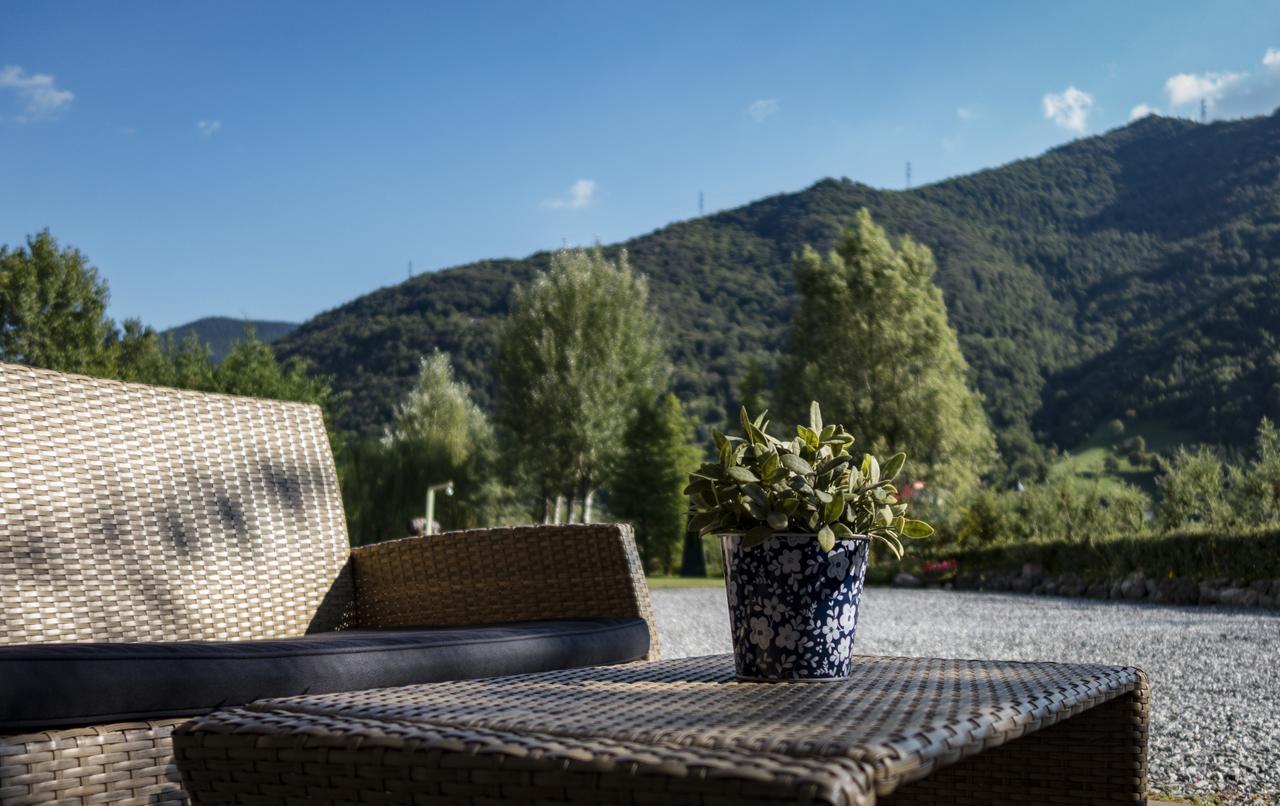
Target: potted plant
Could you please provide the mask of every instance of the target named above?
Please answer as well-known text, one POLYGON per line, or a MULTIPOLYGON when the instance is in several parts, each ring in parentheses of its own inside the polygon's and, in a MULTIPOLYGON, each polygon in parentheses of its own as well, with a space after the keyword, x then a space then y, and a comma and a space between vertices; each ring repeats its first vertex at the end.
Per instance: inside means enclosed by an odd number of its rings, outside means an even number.
POLYGON ((764 413, 752 421, 744 407, 741 413, 742 437, 713 433, 719 460, 705 463, 691 475, 686 491, 692 506, 691 528, 721 537, 736 668, 740 680, 835 680, 849 675, 859 606, 870 544, 879 541, 900 559, 903 553, 902 538, 928 538, 934 531, 927 523, 906 518, 907 503, 899 501, 893 480, 903 468, 906 454, 898 453, 883 463, 868 453, 857 463, 850 449, 855 440, 841 425, 823 425, 818 402, 811 404, 809 426, 797 425, 795 438, 784 440, 770 435, 764 413))

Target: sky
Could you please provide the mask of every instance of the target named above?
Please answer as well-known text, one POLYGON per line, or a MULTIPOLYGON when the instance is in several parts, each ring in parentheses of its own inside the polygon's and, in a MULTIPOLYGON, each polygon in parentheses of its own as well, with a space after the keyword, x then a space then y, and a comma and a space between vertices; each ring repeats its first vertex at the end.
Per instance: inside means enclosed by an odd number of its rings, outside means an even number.
POLYGON ((901 189, 909 160, 915 186, 1000 164, 1155 113, 1198 117, 1202 98, 1213 119, 1268 113, 1280 104, 1280 6, 1273 0, 1074 2, 679 2, 75 3, 50 1, 0 4, 0 243, 15 247, 41 228, 84 253, 111 285, 111 315, 167 328, 207 315, 298 321, 409 275, 486 258, 521 257, 541 249, 623 240, 698 214, 699 192, 708 213, 806 187, 827 175, 901 189))

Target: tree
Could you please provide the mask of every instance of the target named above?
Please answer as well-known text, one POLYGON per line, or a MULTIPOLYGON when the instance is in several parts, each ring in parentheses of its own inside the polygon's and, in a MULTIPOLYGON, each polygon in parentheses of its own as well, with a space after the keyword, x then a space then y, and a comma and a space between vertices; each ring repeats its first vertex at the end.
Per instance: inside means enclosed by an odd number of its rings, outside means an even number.
POLYGON ((1260 526, 1280 523, 1280 432, 1268 418, 1263 417, 1256 432, 1254 460, 1245 467, 1229 467, 1227 483, 1230 507, 1236 524, 1244 528, 1254 528, 1260 526))
POLYGON ((383 443, 397 453, 406 478, 417 480, 415 505, 420 505, 427 485, 454 481, 455 495, 436 504, 443 522, 453 529, 491 525, 507 495, 495 476, 496 441, 493 429, 484 413, 472 399, 469 388, 455 379, 449 355, 437 351, 422 361, 417 382, 404 401, 397 407, 393 424, 387 430, 383 443))
POLYGON ((509 463, 532 480, 540 495, 543 520, 550 519, 549 500, 562 495, 569 499, 572 520, 575 500, 582 504, 582 520, 589 520, 593 493, 598 484, 609 477, 622 451, 623 435, 640 398, 663 386, 666 364, 659 344, 657 321, 648 309, 648 281, 632 272, 625 251, 613 262, 597 247, 591 250, 565 250, 553 256, 550 270, 515 291, 511 315, 500 329, 497 352, 497 420, 510 437, 504 441, 510 453, 509 463))
POLYGON ((825 258, 808 247, 794 265, 800 298, 792 326, 791 353, 784 385, 783 411, 798 418, 810 400, 819 400, 830 421, 845 424, 872 452, 906 452, 918 477, 932 483, 934 487, 963 501, 995 459, 995 445, 979 395, 967 386, 967 367, 948 317, 941 292, 932 281, 935 266, 931 251, 904 236, 896 248, 864 208, 825 258))
POLYGON ((115 327, 105 315, 109 294, 107 286, 82 253, 73 248, 62 249, 47 229, 28 238, 26 248, 11 249, 0 245, 0 360, 61 371, 100 375, 110 373, 113 365, 107 342, 115 327))
POLYGON ((1156 515, 1163 530, 1191 527, 1213 528, 1226 525, 1231 515, 1224 492, 1225 481, 1223 463, 1207 446, 1192 450, 1180 448, 1166 465, 1163 474, 1157 478, 1156 483, 1160 498, 1156 515))
POLYGON ((118 334, 113 332, 110 346, 114 368, 113 376, 120 380, 157 385, 175 386, 175 378, 172 341, 161 338, 155 330, 135 319, 125 320, 122 332, 118 334))
POLYGON ((449 356, 438 351, 421 360, 419 373, 413 388, 396 408, 394 419, 380 440, 369 440, 354 446, 344 464, 344 501, 353 538, 362 544, 406 535, 411 518, 422 515, 427 486, 453 481, 455 495, 437 497, 436 515, 446 529, 458 529, 489 525, 496 519, 507 496, 494 476, 495 439, 492 427, 465 385, 455 380, 449 356))
POLYGON ((692 470, 696 469, 701 453, 692 443, 694 427, 676 396, 669 393, 643 405, 633 418, 624 438, 624 453, 610 488, 609 507, 611 514, 634 525, 638 549, 646 570, 671 574, 685 534, 688 500, 682 491, 692 470))

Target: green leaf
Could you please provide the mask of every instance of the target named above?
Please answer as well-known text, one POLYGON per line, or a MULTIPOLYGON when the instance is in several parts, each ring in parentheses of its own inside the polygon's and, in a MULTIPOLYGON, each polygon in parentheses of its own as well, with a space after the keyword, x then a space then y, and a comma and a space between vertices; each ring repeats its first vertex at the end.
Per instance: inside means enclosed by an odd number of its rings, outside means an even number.
POLYGON ((837 492, 825 506, 823 514, 824 520, 830 523, 838 520, 843 513, 845 506, 845 497, 843 493, 837 492))
POLYGON ((817 538, 821 547, 824 552, 829 552, 834 548, 836 537, 831 527, 824 526, 817 532, 817 538))
POLYGON ((761 525, 753 528, 746 533, 741 541, 744 548, 751 548, 762 544, 773 536, 773 531, 767 526, 761 525))
POLYGON ((851 460, 851 457, 846 454, 841 454, 830 458, 822 462, 817 468, 817 472, 821 474, 826 474, 840 467, 851 460))
POLYGON ((846 539, 853 538, 855 535, 853 531, 846 525, 840 522, 831 524, 831 528, 837 539, 846 539))
POLYGON ((810 411, 810 428, 815 432, 819 433, 823 430, 823 426, 819 403, 816 400, 811 402, 810 411))
POLYGON ((755 431, 753 427, 748 413, 744 405, 740 410, 740 423, 743 429, 744 436, 748 441, 753 442, 757 441, 754 435, 755 431))
POLYGON ((917 539, 928 538, 934 534, 934 530, 932 526, 923 521, 907 519, 904 523, 902 530, 902 534, 908 538, 917 539))
POLYGON ((767 517, 767 521, 770 528, 777 531, 781 531, 786 529, 789 523, 789 519, 786 513, 779 511, 770 511, 767 517))
POLYGON ((804 459, 794 454, 784 453, 779 456, 782 465, 795 474, 804 475, 810 475, 814 473, 814 469, 804 459))
POLYGON ((761 463, 760 471, 763 478, 771 481, 776 475, 781 468, 781 463, 776 452, 771 452, 761 463))
POLYGON ((741 466, 733 466, 728 469, 727 473, 730 478, 740 483, 749 483, 758 482, 759 478, 748 469, 741 466))
POLYGON ((797 425, 797 433, 799 437, 803 442, 805 446, 812 450, 816 450, 820 443, 818 434, 812 430, 802 425, 797 425))
POLYGON ((899 452, 886 461, 881 470, 882 478, 886 481, 893 480, 901 470, 906 460, 906 454, 903 452, 899 452))
POLYGON ((724 434, 717 430, 713 430, 712 435, 714 443, 718 451, 722 451, 727 441, 727 440, 724 434))
POLYGON ((742 486, 742 491, 753 501, 759 505, 767 509, 769 506, 769 500, 767 495, 763 489, 759 484, 749 483, 742 486))

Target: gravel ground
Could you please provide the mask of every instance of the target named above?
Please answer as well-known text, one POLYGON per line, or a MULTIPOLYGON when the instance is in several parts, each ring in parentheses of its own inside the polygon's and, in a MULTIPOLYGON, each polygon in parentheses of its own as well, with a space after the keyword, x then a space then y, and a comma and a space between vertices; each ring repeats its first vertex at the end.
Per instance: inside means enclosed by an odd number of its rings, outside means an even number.
MULTIPOLYGON (((1150 781, 1155 790, 1182 795, 1226 794, 1231 801, 1280 803, 1280 616, 1263 612, 1137 604, 1006 594, 869 588, 864 596, 857 637, 857 651, 862 654, 1091 662, 1137 666, 1147 671, 1152 682, 1153 708, 1150 750, 1150 781)), ((731 652, 725 596, 720 588, 672 588, 653 592, 655 614, 666 658, 731 652)))

